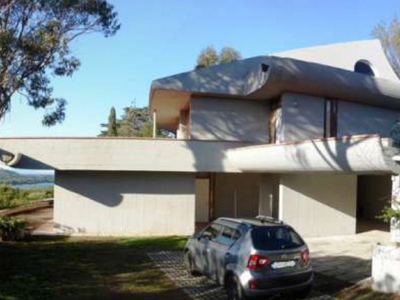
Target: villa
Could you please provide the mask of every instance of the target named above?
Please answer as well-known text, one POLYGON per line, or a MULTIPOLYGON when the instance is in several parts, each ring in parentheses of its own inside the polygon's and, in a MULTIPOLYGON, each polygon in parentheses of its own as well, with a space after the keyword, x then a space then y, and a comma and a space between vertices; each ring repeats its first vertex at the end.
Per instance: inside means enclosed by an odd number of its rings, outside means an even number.
POLYGON ((355 234, 362 224, 376 225, 375 217, 391 198, 392 189, 396 189, 400 168, 397 162, 400 149, 393 131, 400 116, 400 82, 386 58, 381 45, 376 39, 302 49, 245 59, 228 64, 209 67, 154 80, 150 89, 149 106, 156 126, 176 133, 175 139, 140 138, 0 138, 0 153, 11 154, 14 158, 8 164, 18 168, 55 169, 54 223, 66 233, 96 235, 188 235, 194 232, 196 223, 204 223, 219 217, 253 217, 260 214, 276 217, 290 224, 304 236, 312 237, 355 234))

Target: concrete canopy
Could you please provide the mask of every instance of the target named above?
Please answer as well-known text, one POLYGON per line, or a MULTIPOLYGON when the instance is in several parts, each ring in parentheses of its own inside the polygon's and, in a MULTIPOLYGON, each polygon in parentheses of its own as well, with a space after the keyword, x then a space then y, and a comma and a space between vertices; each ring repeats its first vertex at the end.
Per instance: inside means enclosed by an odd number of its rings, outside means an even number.
POLYGON ((248 172, 284 173, 307 172, 342 172, 363 174, 384 173, 399 173, 400 169, 399 165, 393 161, 393 157, 400 152, 400 148, 393 148, 391 145, 391 139, 386 138, 382 138, 378 135, 361 135, 338 138, 317 139, 299 142, 293 142, 278 144, 269 144, 243 147, 228 150, 228 157, 232 164, 242 171, 248 172))
MULTIPOLYGON (((175 129, 179 115, 179 109, 187 104, 191 96, 205 96, 262 100, 274 98, 285 92, 303 93, 316 96, 333 98, 400 110, 400 83, 394 80, 395 76, 390 73, 383 53, 382 48, 376 49, 376 41, 373 48, 381 54, 376 60, 378 69, 383 71, 385 76, 375 77, 353 72, 351 70, 308 61, 284 57, 272 56, 262 56, 246 59, 223 65, 219 65, 180 74, 156 80, 152 82, 150 94, 150 110, 158 110, 157 121, 158 125, 170 129, 175 129)), ((302 57, 297 51, 295 57, 302 57)), ((303 53, 307 53, 305 48, 303 53)))

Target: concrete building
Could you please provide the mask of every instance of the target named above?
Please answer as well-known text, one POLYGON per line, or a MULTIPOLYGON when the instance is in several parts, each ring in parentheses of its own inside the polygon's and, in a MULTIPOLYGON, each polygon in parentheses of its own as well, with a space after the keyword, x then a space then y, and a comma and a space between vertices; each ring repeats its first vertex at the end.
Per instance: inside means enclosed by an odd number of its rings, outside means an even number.
POLYGON ((241 60, 230 64, 210 67, 155 80, 151 85, 149 105, 157 127, 176 132, 176 139, 92 138, 0 138, 0 151, 15 157, 9 164, 21 168, 55 169, 55 195, 54 220, 58 227, 69 233, 87 234, 170 235, 185 235, 193 233, 196 222, 207 222, 218 217, 252 217, 262 214, 278 217, 292 225, 304 236, 319 236, 353 234, 367 221, 374 223, 375 217, 391 197, 392 184, 391 175, 399 173, 399 167, 393 159, 400 151, 391 135, 400 113, 400 82, 388 63, 379 41, 370 40, 310 48, 241 60))

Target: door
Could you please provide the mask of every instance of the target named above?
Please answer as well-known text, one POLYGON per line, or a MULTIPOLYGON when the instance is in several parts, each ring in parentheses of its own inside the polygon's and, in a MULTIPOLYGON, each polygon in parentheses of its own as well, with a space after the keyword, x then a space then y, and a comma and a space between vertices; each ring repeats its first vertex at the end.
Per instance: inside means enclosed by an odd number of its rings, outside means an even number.
POLYGON ((209 206, 210 186, 210 182, 209 178, 196 178, 195 181, 195 222, 208 222, 209 220, 209 206))

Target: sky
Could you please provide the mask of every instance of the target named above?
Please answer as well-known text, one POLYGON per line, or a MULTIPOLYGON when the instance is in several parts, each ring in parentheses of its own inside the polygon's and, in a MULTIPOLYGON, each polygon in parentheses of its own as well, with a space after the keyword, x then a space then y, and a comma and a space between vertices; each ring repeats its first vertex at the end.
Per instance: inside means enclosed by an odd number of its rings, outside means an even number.
POLYGON ((55 96, 65 98, 68 102, 65 122, 49 128, 42 126, 41 122, 44 111, 34 109, 26 105, 23 98, 19 96, 13 97, 11 111, 0 122, 0 137, 30 137, 95 136, 99 134, 101 129, 100 124, 106 122, 111 107, 115 106, 118 116, 122 114, 123 107, 134 105, 141 107, 147 105, 151 80, 187 71, 192 70, 199 52, 208 45, 212 45, 218 50, 225 46, 231 46, 238 50, 244 58, 299 48, 342 42, 370 39, 370 32, 376 24, 390 21, 396 14, 400 16, 400 0, 334 0, 218 0, 110 0, 118 14, 122 27, 114 37, 105 38, 100 34, 93 34, 82 37, 71 45, 72 53, 81 60, 81 68, 70 78, 51 78, 55 96))

